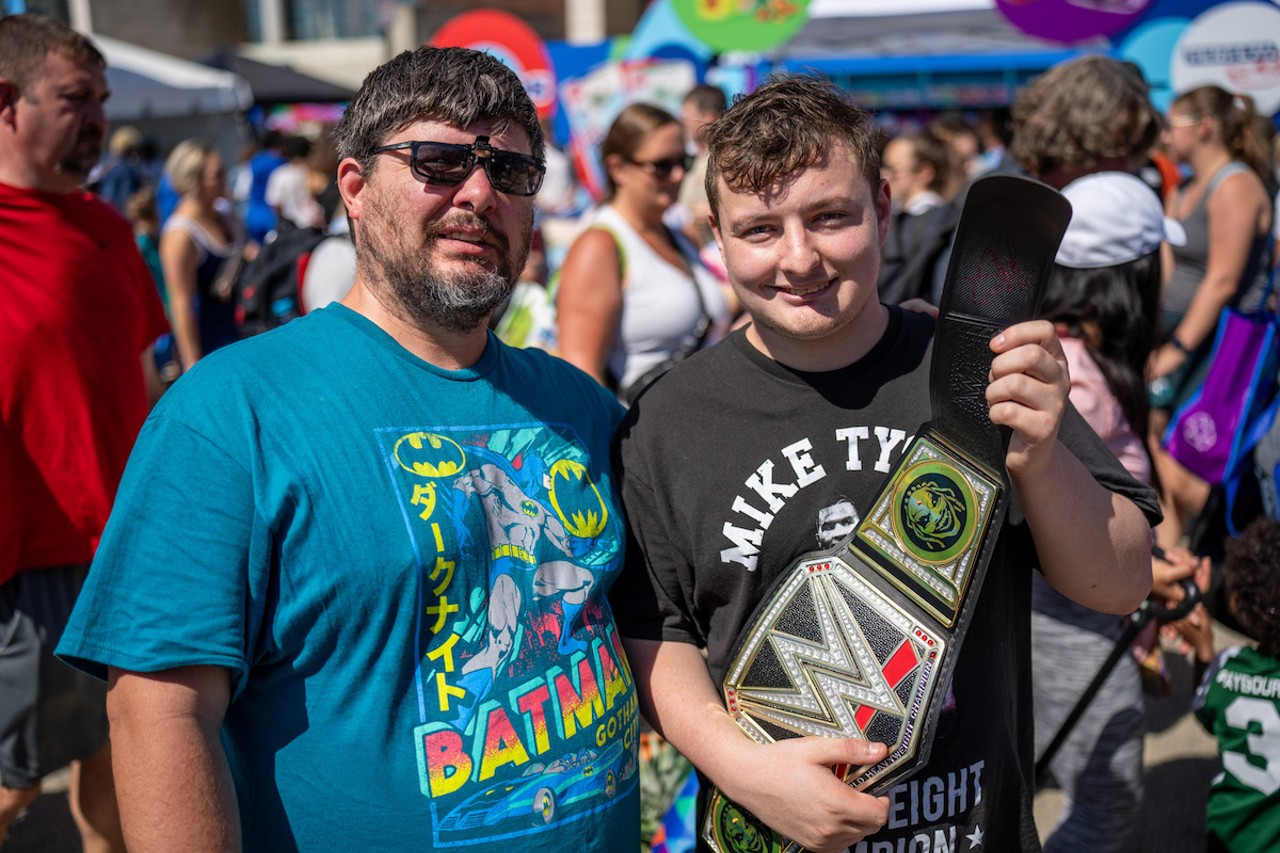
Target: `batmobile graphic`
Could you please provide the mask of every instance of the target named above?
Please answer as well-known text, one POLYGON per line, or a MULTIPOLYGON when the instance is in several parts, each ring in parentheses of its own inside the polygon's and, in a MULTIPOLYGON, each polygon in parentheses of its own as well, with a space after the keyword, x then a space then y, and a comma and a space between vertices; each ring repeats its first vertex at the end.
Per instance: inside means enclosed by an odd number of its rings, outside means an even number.
POLYGON ((634 775, 636 768, 631 752, 616 741, 599 752, 591 748, 568 754, 547 765, 532 764, 521 778, 493 786, 470 797, 455 808, 443 819, 438 828, 441 838, 473 835, 478 829, 515 831, 549 825, 563 809, 595 798, 608 800, 614 797, 623 781, 634 775))

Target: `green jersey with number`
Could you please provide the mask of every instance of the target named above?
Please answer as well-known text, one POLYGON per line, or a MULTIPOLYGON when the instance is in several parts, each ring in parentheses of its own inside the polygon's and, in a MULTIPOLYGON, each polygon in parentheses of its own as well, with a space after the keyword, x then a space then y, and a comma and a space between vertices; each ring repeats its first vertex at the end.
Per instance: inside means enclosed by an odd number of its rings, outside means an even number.
POLYGON ((1233 647, 1218 654, 1198 690, 1193 710, 1202 725, 1216 738, 1224 771, 1212 781, 1208 799, 1206 823, 1209 850, 1239 853, 1264 853, 1280 850, 1280 662, 1251 648, 1233 647))

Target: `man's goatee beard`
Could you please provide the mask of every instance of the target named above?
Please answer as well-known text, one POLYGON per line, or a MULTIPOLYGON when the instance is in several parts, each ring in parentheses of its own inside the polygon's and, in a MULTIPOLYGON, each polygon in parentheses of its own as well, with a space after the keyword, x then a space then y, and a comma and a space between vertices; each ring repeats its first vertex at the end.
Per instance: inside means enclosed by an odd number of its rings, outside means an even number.
POLYGON ((442 280, 433 272, 415 275, 405 275, 405 270, 384 270, 389 285, 397 301, 416 323, 462 333, 469 332, 481 326, 509 295, 514 283, 497 272, 481 270, 459 276, 447 282, 442 280))
MULTIPOLYGON (((532 231, 532 214, 530 210, 527 223, 522 223, 521 240, 513 253, 505 236, 493 230, 486 221, 473 213, 458 212, 427 227, 419 245, 411 245, 408 237, 379 227, 361 228, 357 240, 357 268, 366 270, 370 278, 388 291, 404 319, 424 330, 439 329, 456 333, 469 333, 482 326, 510 295, 516 278, 528 255, 532 231), (434 257, 438 241, 452 230, 463 229, 483 229, 499 255, 493 269, 482 266, 477 259, 451 255, 443 263, 434 257)), ((383 213, 379 206, 374 212, 383 213)))

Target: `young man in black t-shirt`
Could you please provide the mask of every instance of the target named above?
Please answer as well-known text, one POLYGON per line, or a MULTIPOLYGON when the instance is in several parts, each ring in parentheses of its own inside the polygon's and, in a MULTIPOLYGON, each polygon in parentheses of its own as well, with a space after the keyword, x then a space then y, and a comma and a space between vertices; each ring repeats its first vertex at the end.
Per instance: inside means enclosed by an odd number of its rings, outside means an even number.
POLYGON ((1027 651, 1030 573, 1036 565, 1060 591, 1097 609, 1126 614, 1150 591, 1150 522, 1159 517, 1153 493, 1131 479, 1068 404, 1066 363, 1050 323, 1019 323, 996 337, 988 396, 991 421, 1013 430, 1006 461, 1014 491, 925 767, 880 798, 856 792, 830 773, 832 764, 869 764, 884 758, 885 746, 853 739, 800 738, 760 745, 743 734, 723 706, 719 686, 737 635, 776 577, 813 545, 832 513, 863 515, 916 430, 931 417, 929 374, 934 322, 927 316, 884 306, 877 299, 876 278, 891 205, 866 116, 831 85, 810 78, 783 78, 742 99, 709 129, 711 226, 751 325, 673 370, 637 401, 619 435, 619 469, 633 549, 612 599, 648 720, 727 796, 809 850, 1039 850, 1031 807, 1031 721, 1027 651))

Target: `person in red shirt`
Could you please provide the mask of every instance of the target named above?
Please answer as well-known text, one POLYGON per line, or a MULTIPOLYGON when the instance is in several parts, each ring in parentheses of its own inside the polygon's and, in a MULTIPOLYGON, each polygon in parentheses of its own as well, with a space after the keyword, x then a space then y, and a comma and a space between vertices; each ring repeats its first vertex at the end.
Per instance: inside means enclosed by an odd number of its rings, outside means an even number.
POLYGON ((123 850, 111 776, 103 686, 51 657, 101 535, 127 458, 158 386, 150 357, 150 344, 168 329, 162 305, 126 220, 105 202, 79 188, 101 153, 106 127, 103 105, 108 96, 104 57, 88 39, 60 23, 32 14, 0 17, 0 833, 1 845, 14 818, 38 796, 43 775, 72 764, 71 807, 87 851, 123 850))

